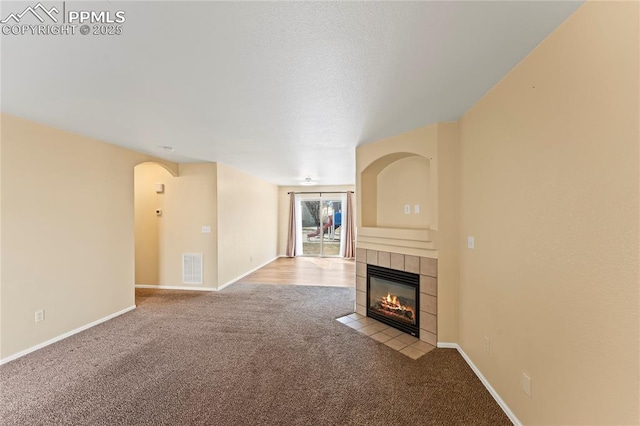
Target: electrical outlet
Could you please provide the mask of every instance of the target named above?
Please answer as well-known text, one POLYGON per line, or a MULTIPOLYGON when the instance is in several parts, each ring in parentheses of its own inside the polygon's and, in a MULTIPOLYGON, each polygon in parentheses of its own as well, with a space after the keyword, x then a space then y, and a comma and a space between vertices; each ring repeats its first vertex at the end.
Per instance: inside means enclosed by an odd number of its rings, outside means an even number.
POLYGON ((408 204, 404 206, 404 213, 406 214, 410 214, 411 212, 411 206, 408 204))
POLYGON ((529 397, 533 396, 532 395, 532 381, 531 377, 524 372, 522 372, 522 389, 525 394, 529 397))
POLYGON ((35 323, 37 323, 43 321, 44 321, 44 310, 37 310, 39 311, 35 311, 35 323))
POLYGON ((490 339, 486 336, 484 336, 484 348, 485 352, 490 353, 490 339))

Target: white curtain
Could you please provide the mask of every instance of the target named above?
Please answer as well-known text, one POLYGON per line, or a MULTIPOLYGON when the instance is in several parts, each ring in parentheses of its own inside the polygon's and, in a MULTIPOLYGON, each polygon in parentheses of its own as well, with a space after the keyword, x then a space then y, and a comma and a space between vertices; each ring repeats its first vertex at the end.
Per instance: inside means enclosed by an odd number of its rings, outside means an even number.
POLYGON ((345 247, 344 251, 340 250, 345 258, 355 258, 355 233, 353 205, 353 193, 349 192, 346 195, 346 206, 342 224, 344 228, 341 234, 341 248, 345 247))
POLYGON ((292 192, 290 195, 289 220, 288 225, 288 236, 286 252, 286 257, 295 257, 296 251, 296 242, 297 238, 295 214, 296 209, 295 202, 295 194, 292 192))

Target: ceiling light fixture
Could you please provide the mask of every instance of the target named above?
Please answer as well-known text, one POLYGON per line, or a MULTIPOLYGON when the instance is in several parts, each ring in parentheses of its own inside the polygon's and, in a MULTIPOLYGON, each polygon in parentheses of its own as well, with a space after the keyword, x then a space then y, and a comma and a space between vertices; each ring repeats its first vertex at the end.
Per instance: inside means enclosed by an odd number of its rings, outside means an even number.
POLYGON ((300 185, 307 186, 312 186, 317 184, 317 182, 313 181, 312 180, 310 177, 307 177, 304 181, 300 182, 300 185))
POLYGON ((168 152, 173 152, 176 150, 173 147, 169 146, 160 146, 160 148, 168 152))

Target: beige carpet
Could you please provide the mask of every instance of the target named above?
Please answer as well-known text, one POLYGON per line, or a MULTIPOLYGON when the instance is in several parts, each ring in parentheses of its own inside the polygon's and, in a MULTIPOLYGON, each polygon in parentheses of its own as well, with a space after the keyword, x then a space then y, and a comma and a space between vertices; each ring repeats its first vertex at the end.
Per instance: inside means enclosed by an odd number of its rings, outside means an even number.
POLYGON ((138 290, 136 310, 0 367, 0 423, 4 425, 224 425, 237 424, 260 425, 334 425, 511 424, 456 350, 437 349, 415 361, 333 320, 350 312, 354 302, 354 290, 345 288, 270 286, 236 284, 219 293, 211 293, 138 290))

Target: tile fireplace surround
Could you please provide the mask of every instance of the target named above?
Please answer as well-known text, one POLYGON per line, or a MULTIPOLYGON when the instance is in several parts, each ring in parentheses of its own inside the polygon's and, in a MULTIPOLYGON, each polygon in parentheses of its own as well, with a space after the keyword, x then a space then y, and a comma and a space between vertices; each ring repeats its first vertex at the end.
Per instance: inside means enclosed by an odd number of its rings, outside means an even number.
POLYGON ((357 248, 356 253, 356 303, 355 312, 366 317, 366 286, 367 264, 419 274, 420 278, 419 292, 420 298, 420 340, 433 346, 437 346, 437 259, 408 255, 386 251, 381 251, 361 248, 357 248))

